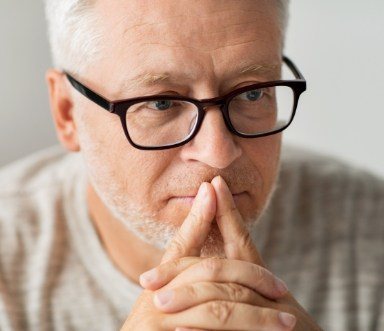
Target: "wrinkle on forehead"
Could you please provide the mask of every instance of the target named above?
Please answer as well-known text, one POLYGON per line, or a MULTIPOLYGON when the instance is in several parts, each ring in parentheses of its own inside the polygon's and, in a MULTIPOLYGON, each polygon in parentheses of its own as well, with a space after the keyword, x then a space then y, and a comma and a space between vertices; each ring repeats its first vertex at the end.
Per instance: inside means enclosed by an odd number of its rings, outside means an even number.
MULTIPOLYGON (((190 15, 176 15, 174 16, 169 16, 167 21, 144 22, 134 24, 124 28, 123 32, 123 36, 130 33, 132 29, 137 31, 135 31, 136 34, 139 30, 146 27, 151 27, 149 28, 163 26, 170 24, 170 21, 178 20, 180 22, 184 22, 191 19, 193 17, 190 15)), ((250 20, 248 21, 244 21, 232 23, 230 21, 218 31, 212 31, 211 34, 216 34, 226 30, 229 30, 234 27, 243 26, 249 24, 255 23, 255 20, 250 20)), ((212 17, 205 17, 201 15, 195 17, 200 20, 212 20, 212 17)))
POLYGON ((121 38, 127 46, 132 43, 158 43, 169 46, 183 45, 183 46, 209 50, 225 46, 221 42, 228 41, 238 44, 242 42, 253 41, 248 38, 257 34, 264 33, 261 28, 266 25, 270 26, 275 25, 278 31, 277 17, 274 13, 273 8, 267 1, 259 1, 256 7, 252 5, 253 1, 240 1, 230 2, 224 1, 218 7, 216 3, 208 0, 200 5, 198 1, 187 1, 184 7, 179 1, 164 1, 154 6, 152 2, 135 3, 122 5, 119 11, 115 13, 113 23, 108 23, 116 32, 116 25, 119 25, 119 34, 115 36, 121 38))
POLYGON ((165 25, 161 27, 157 25, 148 31, 137 31, 133 37, 126 35, 124 36, 125 45, 129 47, 136 44, 142 47, 149 46, 164 46, 170 48, 182 48, 204 52, 213 52, 230 47, 242 46, 247 44, 251 44, 260 41, 273 43, 275 38, 265 30, 258 32, 257 37, 249 31, 256 30, 255 26, 250 23, 236 23, 216 30, 212 29, 201 34, 202 24, 199 24, 188 29, 184 29, 183 33, 179 32, 171 32, 171 30, 182 30, 181 25, 188 22, 181 23, 172 25, 175 27, 165 25))
POLYGON ((232 47, 241 46, 253 43, 256 41, 253 37, 248 40, 236 42, 230 41, 228 39, 228 43, 226 43, 219 45, 212 44, 206 43, 207 47, 203 47, 203 46, 204 45, 200 44, 194 46, 188 41, 185 42, 187 43, 181 42, 176 45, 177 44, 175 44, 163 42, 155 42, 141 43, 141 46, 163 46, 174 49, 179 48, 188 49, 205 53, 213 52, 224 49, 225 48, 232 47))
POLYGON ((135 23, 126 29, 125 32, 132 28, 148 25, 152 25, 165 24, 172 20, 179 20, 184 21, 189 18, 198 19, 211 19, 221 15, 227 15, 225 18, 235 17, 234 12, 238 14, 244 14, 265 12, 267 8, 265 4, 269 3, 269 0, 258 0, 259 6, 253 9, 249 4, 255 5, 255 0, 244 1, 240 0, 225 1, 209 0, 193 0, 193 2, 190 0, 175 0, 171 1, 167 0, 162 0, 160 5, 158 2, 155 6, 153 0, 137 0, 139 1, 130 0, 129 2, 121 3, 122 7, 119 13, 128 18, 128 20, 135 23))
POLYGON ((217 1, 206 0, 202 1, 161 1, 154 6, 152 1, 143 0, 131 1, 98 1, 104 4, 97 9, 101 12, 108 11, 105 22, 108 47, 112 50, 112 55, 106 55, 105 62, 109 67, 109 72, 114 73, 115 82, 118 88, 112 93, 123 98, 122 91, 131 91, 145 85, 165 84, 172 81, 177 85, 190 86, 196 79, 207 80, 221 77, 225 80, 237 78, 233 75, 250 73, 265 74, 264 80, 277 76, 273 71, 280 59, 280 47, 277 19, 269 2, 261 0, 254 6, 252 1, 222 1, 218 7, 217 1))
MULTIPOLYGON (((239 0, 229 1, 205 0, 200 1, 194 0, 193 2, 189 0, 183 1, 179 0, 173 1, 163 0, 154 4, 153 0, 106 1, 97 1, 96 5, 99 12, 103 18, 103 25, 106 24, 106 31, 120 32, 118 37, 129 37, 123 40, 128 43, 130 38, 135 35, 140 39, 142 33, 154 32, 148 36, 153 38, 159 30, 170 32, 171 35, 177 34, 178 30, 173 28, 180 26, 180 33, 189 39, 195 35, 206 35, 220 33, 227 30, 241 28, 237 32, 246 32, 242 27, 256 23, 262 20, 264 24, 273 25, 278 22, 275 7, 267 0, 260 0, 256 1, 252 0, 244 1, 239 0), (188 30, 189 36, 184 35, 188 30), (166 25, 170 27, 167 31, 166 25)), ((159 36, 163 41, 166 36, 160 32, 159 36)))

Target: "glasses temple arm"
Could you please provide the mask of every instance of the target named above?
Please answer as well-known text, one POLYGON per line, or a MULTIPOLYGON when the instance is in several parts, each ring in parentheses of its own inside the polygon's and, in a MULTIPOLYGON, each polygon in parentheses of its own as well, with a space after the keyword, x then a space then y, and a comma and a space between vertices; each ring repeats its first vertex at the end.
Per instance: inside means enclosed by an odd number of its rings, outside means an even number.
POLYGON ((87 87, 78 81, 68 73, 64 71, 63 73, 67 78, 73 87, 79 92, 83 95, 103 108, 110 112, 113 112, 113 103, 112 103, 87 87))
POLYGON ((288 66, 291 70, 297 79, 305 80, 304 76, 302 74, 296 66, 287 56, 283 56, 283 60, 288 66))

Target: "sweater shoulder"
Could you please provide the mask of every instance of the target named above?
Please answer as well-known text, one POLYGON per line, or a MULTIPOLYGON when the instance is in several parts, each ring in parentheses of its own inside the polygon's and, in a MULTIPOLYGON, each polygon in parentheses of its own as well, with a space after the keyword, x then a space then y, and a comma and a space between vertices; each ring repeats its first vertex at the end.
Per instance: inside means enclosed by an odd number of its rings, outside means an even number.
POLYGON ((293 224, 291 226, 317 232, 321 229, 334 232, 332 236, 336 238, 346 233, 352 234, 347 228, 355 229, 357 236, 379 237, 384 234, 384 179, 379 176, 368 171, 352 165, 333 157, 296 148, 290 147, 283 151, 282 156, 281 170, 275 194, 272 201, 271 212, 280 219, 293 224))
POLYGON ((74 174, 80 169, 77 157, 66 152, 59 147, 53 147, 33 154, 0 169, 0 206, 0 276, 12 283, 12 279, 25 267, 29 265, 30 259, 35 256, 49 250, 50 245, 54 245, 53 240, 60 231, 64 241, 64 208, 63 203, 66 198, 65 192, 67 185, 74 185, 74 174))
POLYGON ((324 191, 328 193, 332 187, 340 187, 346 190, 351 186, 354 186, 354 190, 362 192, 366 190, 376 191, 384 194, 384 178, 369 171, 350 164, 335 157, 323 154, 296 147, 288 146, 282 150, 281 174, 279 178, 280 186, 290 183, 290 185, 301 186, 301 189, 320 192, 324 191))

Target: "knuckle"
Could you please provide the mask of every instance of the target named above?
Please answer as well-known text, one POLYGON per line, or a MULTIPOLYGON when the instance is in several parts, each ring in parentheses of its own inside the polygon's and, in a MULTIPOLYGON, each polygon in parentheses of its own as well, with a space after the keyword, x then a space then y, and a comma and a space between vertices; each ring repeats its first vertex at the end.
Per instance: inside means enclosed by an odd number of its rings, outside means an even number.
POLYGON ((218 224, 219 222, 219 225, 222 221, 224 217, 224 214, 220 213, 217 213, 215 217, 218 224))
POLYGON ((221 325, 226 325, 228 322, 232 314, 234 306, 234 304, 230 302, 224 301, 213 301, 208 304, 208 306, 209 314, 213 316, 221 325))
POLYGON ((171 241, 169 245, 168 250, 172 251, 172 252, 182 256, 183 254, 184 256, 186 252, 185 241, 183 237, 182 237, 178 234, 176 234, 175 239, 171 241))
POLYGON ((230 216, 237 216, 238 210, 236 206, 232 206, 224 212, 223 213, 219 213, 216 215, 216 219, 218 222, 222 221, 225 217, 230 216))
POLYGON ((257 321, 258 325, 263 326, 270 326, 273 319, 273 315, 272 317, 271 314, 270 310, 261 308, 259 311, 257 318, 257 321))
POLYGON ((204 259, 201 263, 201 267, 203 268, 205 272, 207 272, 210 278, 215 279, 220 273, 222 269, 222 263, 221 259, 216 258, 212 257, 214 258, 208 258, 204 259))
POLYGON ((229 214, 233 215, 237 215, 238 210, 236 206, 237 205, 232 205, 229 210, 229 212, 228 210, 229 214))
POLYGON ((228 242, 227 241, 226 246, 229 251, 231 255, 237 259, 242 259, 241 256, 241 252, 245 250, 248 251, 253 251, 255 250, 255 246, 252 238, 249 232, 245 231, 243 234, 239 235, 239 239, 235 241, 228 242))
POLYGON ((227 295, 230 299, 231 301, 238 302, 242 302, 247 299, 249 295, 249 291, 244 287, 240 285, 233 283, 226 283, 228 284, 224 284, 224 287, 227 295))
POLYGON ((189 299, 196 299, 198 296, 198 290, 194 284, 192 284, 185 287, 186 295, 189 299))
POLYGON ((262 285, 267 279, 268 278, 266 269, 255 264, 253 264, 252 267, 254 276, 254 280, 255 284, 257 287, 262 285))
POLYGON ((196 224, 200 224, 202 220, 201 219, 200 215, 198 215, 194 209, 192 209, 189 214, 188 217, 190 219, 190 223, 196 225, 196 224))
POLYGON ((169 268, 166 269, 170 270, 168 269, 174 270, 178 270, 181 262, 180 263, 180 259, 174 259, 170 261, 169 262, 169 268))
POLYGON ((192 265, 198 261, 199 261, 199 259, 195 257, 186 256, 180 257, 182 258, 177 259, 177 266, 176 264, 177 269, 184 269, 192 265))
POLYGON ((254 244, 251 236, 249 232, 247 230, 241 237, 238 244, 240 246, 238 247, 250 248, 254 246, 254 244))

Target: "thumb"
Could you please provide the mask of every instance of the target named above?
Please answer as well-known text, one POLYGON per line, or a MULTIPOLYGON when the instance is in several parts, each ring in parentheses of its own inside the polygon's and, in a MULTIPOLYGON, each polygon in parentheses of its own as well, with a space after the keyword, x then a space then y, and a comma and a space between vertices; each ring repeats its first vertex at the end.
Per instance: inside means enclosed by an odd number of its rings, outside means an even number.
POLYGON ((161 262, 162 264, 171 260, 189 256, 200 256, 201 249, 209 233, 216 211, 216 201, 215 192, 213 186, 209 183, 205 182, 201 184, 192 206, 191 210, 187 217, 174 237, 168 245, 161 262))

